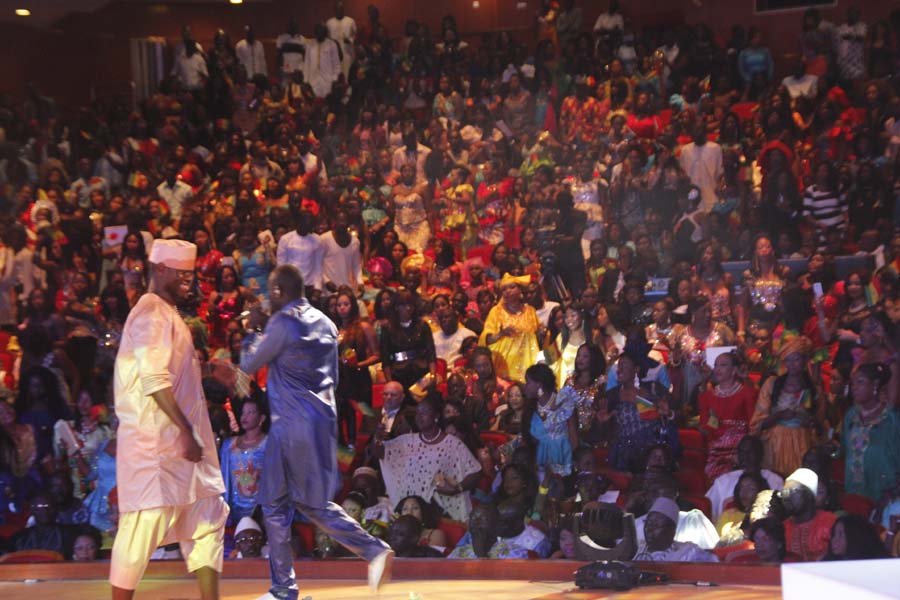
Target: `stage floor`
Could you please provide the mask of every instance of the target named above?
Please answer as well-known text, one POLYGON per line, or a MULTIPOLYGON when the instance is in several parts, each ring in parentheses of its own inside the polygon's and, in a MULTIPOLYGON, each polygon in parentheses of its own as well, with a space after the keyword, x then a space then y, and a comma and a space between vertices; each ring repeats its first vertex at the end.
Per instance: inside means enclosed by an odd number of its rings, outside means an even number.
MULTIPOLYGON (((393 582, 385 586, 377 597, 384 600, 459 600, 468 597, 485 600, 583 600, 614 597, 618 600, 661 600, 695 598, 706 600, 767 600, 781 597, 781 586, 741 585, 729 584, 713 587, 672 584, 662 587, 636 589, 628 592, 613 593, 602 590, 578 590, 571 581, 491 580, 409 580, 393 582)), ((109 597, 109 587, 105 581, 89 580, 59 580, 31 583, 0 582, 0 598, 7 600, 34 600, 38 599, 67 600, 102 600, 109 597)), ((300 599, 309 596, 314 600, 358 600, 374 597, 362 581, 320 580, 301 581, 300 599)), ((170 580, 148 579, 141 583, 135 596, 137 600, 191 600, 199 597, 195 584, 189 579, 170 580)), ((226 579, 221 582, 221 600, 253 600, 266 591, 268 581, 264 579, 226 579)))

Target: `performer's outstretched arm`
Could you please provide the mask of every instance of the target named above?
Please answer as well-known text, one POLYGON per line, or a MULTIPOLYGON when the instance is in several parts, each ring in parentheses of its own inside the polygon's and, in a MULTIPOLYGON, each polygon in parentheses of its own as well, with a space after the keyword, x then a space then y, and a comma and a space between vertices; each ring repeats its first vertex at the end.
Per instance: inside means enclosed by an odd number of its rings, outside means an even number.
POLYGON ((268 322, 262 334, 251 334, 244 338, 241 356, 240 369, 246 373, 251 375, 274 359, 287 345, 287 335, 291 328, 287 327, 282 318, 276 313, 268 322))

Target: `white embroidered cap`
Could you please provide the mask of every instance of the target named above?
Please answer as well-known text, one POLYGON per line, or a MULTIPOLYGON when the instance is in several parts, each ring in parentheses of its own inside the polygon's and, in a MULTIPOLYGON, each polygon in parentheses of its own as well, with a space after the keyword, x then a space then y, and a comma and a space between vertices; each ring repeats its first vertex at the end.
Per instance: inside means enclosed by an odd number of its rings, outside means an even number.
POLYGON ((175 240, 159 239, 154 241, 149 256, 149 262, 155 264, 162 264, 170 268, 182 270, 194 270, 195 264, 197 253, 197 248, 195 244, 181 240, 175 240))

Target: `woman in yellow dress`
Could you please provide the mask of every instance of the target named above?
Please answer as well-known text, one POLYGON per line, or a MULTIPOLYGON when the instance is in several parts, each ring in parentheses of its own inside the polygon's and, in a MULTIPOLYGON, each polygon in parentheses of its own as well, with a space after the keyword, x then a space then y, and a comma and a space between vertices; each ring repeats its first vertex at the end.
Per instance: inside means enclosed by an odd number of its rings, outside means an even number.
POLYGON ((750 427, 751 434, 760 436, 764 446, 764 456, 763 467, 785 476, 802 466, 803 455, 815 442, 820 391, 809 373, 808 362, 813 349, 812 343, 806 336, 797 336, 784 341, 779 352, 779 358, 785 374, 770 377, 761 388, 750 427))
POLYGON ((538 343, 538 333, 542 326, 534 308, 525 303, 521 287, 530 283, 530 276, 515 277, 506 273, 500 281, 501 300, 488 314, 480 339, 480 343, 487 346, 493 353, 496 371, 514 381, 524 382, 525 369, 537 362, 540 349, 538 343))

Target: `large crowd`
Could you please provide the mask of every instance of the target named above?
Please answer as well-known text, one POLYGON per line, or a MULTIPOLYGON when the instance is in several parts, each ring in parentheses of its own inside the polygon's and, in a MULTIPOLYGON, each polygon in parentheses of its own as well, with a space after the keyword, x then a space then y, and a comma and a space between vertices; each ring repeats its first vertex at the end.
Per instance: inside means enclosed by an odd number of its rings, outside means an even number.
MULTIPOLYGON (((542 2, 533 44, 502 32, 463 42, 451 14, 436 29, 409 19, 403 32, 387 32, 374 5, 359 25, 337 5, 334 17, 304 36, 293 19, 277 41, 276 73, 267 68, 266 49, 249 26, 235 45, 224 30, 204 49, 186 27, 170 73, 137 107, 114 95, 69 112, 36 90, 0 102, 3 151, 0 167, 0 379, 0 550, 3 560, 90 560, 106 556, 117 529, 116 418, 110 379, 123 325, 146 287, 149 249, 156 239, 183 238, 198 245, 195 291, 180 311, 192 330, 198 359, 209 373, 240 362, 247 310, 268 307, 268 275, 280 263, 298 267, 310 300, 339 326, 338 457, 345 481, 335 500, 401 556, 763 562, 857 559, 898 555, 900 520, 900 183, 899 14, 873 24, 851 7, 842 23, 828 23, 814 8, 805 12, 794 64, 776 64, 762 31, 735 24, 729 40, 718 39, 706 23, 638 32, 612 1, 592 26, 570 0, 542 2)), ((231 509, 227 550, 232 559, 267 555, 256 497, 268 424, 264 374, 227 386, 213 376, 203 381, 231 509)), ((297 556, 338 556, 347 551, 304 522, 294 525, 297 556)), ((158 549, 157 558, 178 556, 177 546, 158 549)))

